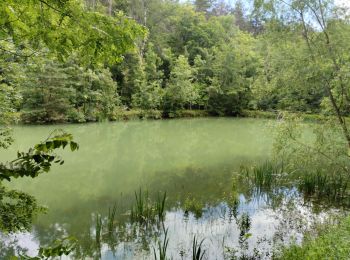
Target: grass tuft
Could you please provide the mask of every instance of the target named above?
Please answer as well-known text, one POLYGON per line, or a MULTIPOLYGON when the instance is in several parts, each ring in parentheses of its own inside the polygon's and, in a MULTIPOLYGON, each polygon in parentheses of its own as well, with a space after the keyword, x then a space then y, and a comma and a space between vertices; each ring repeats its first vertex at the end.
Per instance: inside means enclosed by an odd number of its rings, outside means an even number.
POLYGON ((196 236, 194 236, 192 246, 192 259, 195 260, 201 260, 203 259, 205 254, 205 250, 203 250, 202 245, 204 241, 204 239, 202 240, 198 243, 198 239, 197 241, 196 236))
POLYGON ((107 225, 108 233, 109 235, 113 234, 114 231, 116 227, 116 220, 115 220, 117 208, 116 204, 111 208, 109 208, 108 216, 107 221, 107 225))
POLYGON ((315 172, 301 175, 299 184, 299 188, 304 194, 308 196, 312 196, 316 197, 320 199, 322 198, 326 198, 331 201, 339 201, 342 199, 347 197, 347 192, 349 184, 349 179, 340 174, 336 175, 326 174, 319 171, 315 172))
POLYGON ((132 208, 130 218, 131 222, 138 222, 144 224, 153 223, 159 221, 164 221, 165 215, 166 192, 161 197, 158 193, 157 200, 153 203, 149 197, 147 190, 144 194, 141 189, 137 192, 135 192, 135 204, 132 208))
MULTIPOLYGON (((168 236, 168 229, 166 229, 164 235, 164 237, 163 242, 159 241, 158 242, 158 248, 159 260, 165 260, 167 259, 166 255, 169 241, 168 236)), ((155 260, 158 260, 156 249, 153 247, 154 256, 155 260)))

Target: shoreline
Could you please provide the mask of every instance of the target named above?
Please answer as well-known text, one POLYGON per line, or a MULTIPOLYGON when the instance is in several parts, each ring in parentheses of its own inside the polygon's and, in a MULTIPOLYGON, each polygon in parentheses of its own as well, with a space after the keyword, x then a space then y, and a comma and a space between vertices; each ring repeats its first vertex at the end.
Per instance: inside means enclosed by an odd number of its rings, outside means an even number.
MULTIPOLYGON (((327 118, 332 118, 337 119, 333 116, 313 113, 294 112, 278 110, 274 111, 252 110, 242 110, 241 114, 235 115, 215 115, 206 110, 179 110, 175 112, 164 115, 163 111, 159 110, 141 110, 134 109, 130 110, 119 111, 114 115, 109 117, 98 120, 74 121, 64 120, 60 120, 52 122, 27 122, 19 120, 18 122, 11 125, 34 125, 51 125, 74 124, 85 124, 101 122, 115 122, 122 121, 145 120, 167 120, 185 118, 201 118, 205 117, 212 118, 248 118, 271 119, 278 119, 281 113, 285 113, 296 114, 301 115, 305 121, 309 121, 318 122, 325 120, 327 118)), ((350 120, 350 118, 346 117, 347 121, 350 120)))

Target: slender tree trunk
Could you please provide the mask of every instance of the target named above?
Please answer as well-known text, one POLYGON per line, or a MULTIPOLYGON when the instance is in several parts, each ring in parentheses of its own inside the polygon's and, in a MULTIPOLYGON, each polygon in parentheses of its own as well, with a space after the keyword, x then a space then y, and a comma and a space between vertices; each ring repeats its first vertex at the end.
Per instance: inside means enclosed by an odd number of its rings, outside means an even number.
MULTIPOLYGON (((335 100, 331 90, 329 86, 328 87, 327 85, 326 89, 330 98, 331 103, 336 113, 336 115, 338 119, 340 126, 342 127, 343 133, 346 139, 349 148, 350 150, 350 136, 345 119, 341 114, 340 110, 335 100)), ((326 84, 328 85, 328 83, 326 84)))
MULTIPOLYGON (((321 28, 322 32, 321 32, 324 36, 325 41, 327 48, 329 54, 333 64, 334 72, 337 74, 340 70, 340 66, 337 61, 331 42, 330 37, 327 31, 327 26, 324 15, 321 0, 319 0, 320 17, 314 9, 309 5, 308 6, 311 10, 315 16, 318 24, 321 28)), ((324 87, 329 97, 330 101, 339 123, 342 129, 345 140, 346 139, 349 150, 350 148, 350 134, 345 119, 342 115, 340 108, 337 103, 332 92, 332 88, 328 78, 324 77, 325 82, 324 87)), ((299 13, 303 28, 304 31, 303 36, 306 42, 313 62, 316 64, 316 59, 314 49, 313 51, 312 46, 304 16, 303 9, 299 10, 295 10, 299 13)), ((342 95, 345 95, 344 91, 345 87, 344 82, 342 77, 340 77, 340 83, 342 90, 342 95)))
POLYGON ((112 16, 112 10, 113 4, 113 0, 109 0, 108 12, 109 16, 112 16))

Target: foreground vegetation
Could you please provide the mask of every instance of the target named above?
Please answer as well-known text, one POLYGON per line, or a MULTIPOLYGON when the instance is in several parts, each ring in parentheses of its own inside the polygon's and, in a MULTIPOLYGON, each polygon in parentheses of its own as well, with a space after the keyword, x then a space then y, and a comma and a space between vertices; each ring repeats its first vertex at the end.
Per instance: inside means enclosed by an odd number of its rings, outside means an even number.
MULTIPOLYGON (((75 64, 70 71, 62 67, 63 61, 69 57, 73 57, 77 64, 95 67, 101 67, 101 63, 115 62, 121 59, 122 54, 133 49, 134 41, 139 37, 145 34, 144 28, 122 14, 118 14, 114 17, 95 12, 87 11, 81 1, 29 1, 9 0, 0 2, 0 149, 7 149, 14 141, 11 134, 11 129, 6 126, 18 120, 18 108, 24 96, 28 106, 35 109, 39 118, 53 117, 61 121, 62 113, 67 111, 69 100, 69 91, 65 86, 68 73, 79 73, 75 64), (41 102, 35 103, 38 97, 41 102)), ((65 162, 55 152, 68 146, 73 152, 80 147, 73 139, 72 135, 63 131, 53 131, 47 139, 24 152, 18 151, 16 158, 10 161, 0 163, 0 228, 2 233, 11 233, 25 231, 31 229, 33 219, 39 212, 43 212, 44 208, 38 205, 35 198, 24 192, 5 188, 4 183, 27 177, 35 178, 39 175, 50 171, 52 165, 57 164, 61 165, 65 162)), ((65 249, 60 243, 53 248, 40 250, 39 259, 57 255, 64 253, 65 249)), ((105 88, 111 80, 107 78, 106 82, 98 81, 105 88)), ((105 70, 101 69, 100 79, 105 70)), ((75 84, 73 79, 69 84, 75 84)))
POLYGON ((350 218, 348 217, 343 219, 340 224, 327 226, 328 227, 322 227, 316 239, 312 236, 306 237, 304 241, 301 246, 295 245, 290 246, 289 248, 285 248, 282 255, 277 259, 286 259, 284 260, 293 259, 348 259, 350 255, 350 218))

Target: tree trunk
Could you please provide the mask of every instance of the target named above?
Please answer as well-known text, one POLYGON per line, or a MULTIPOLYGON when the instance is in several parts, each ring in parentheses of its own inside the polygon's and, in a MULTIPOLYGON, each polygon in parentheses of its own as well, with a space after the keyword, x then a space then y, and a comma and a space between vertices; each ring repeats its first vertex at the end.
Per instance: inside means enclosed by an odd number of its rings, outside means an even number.
POLYGON ((108 12, 109 16, 112 16, 112 10, 113 4, 113 0, 109 0, 108 12))

